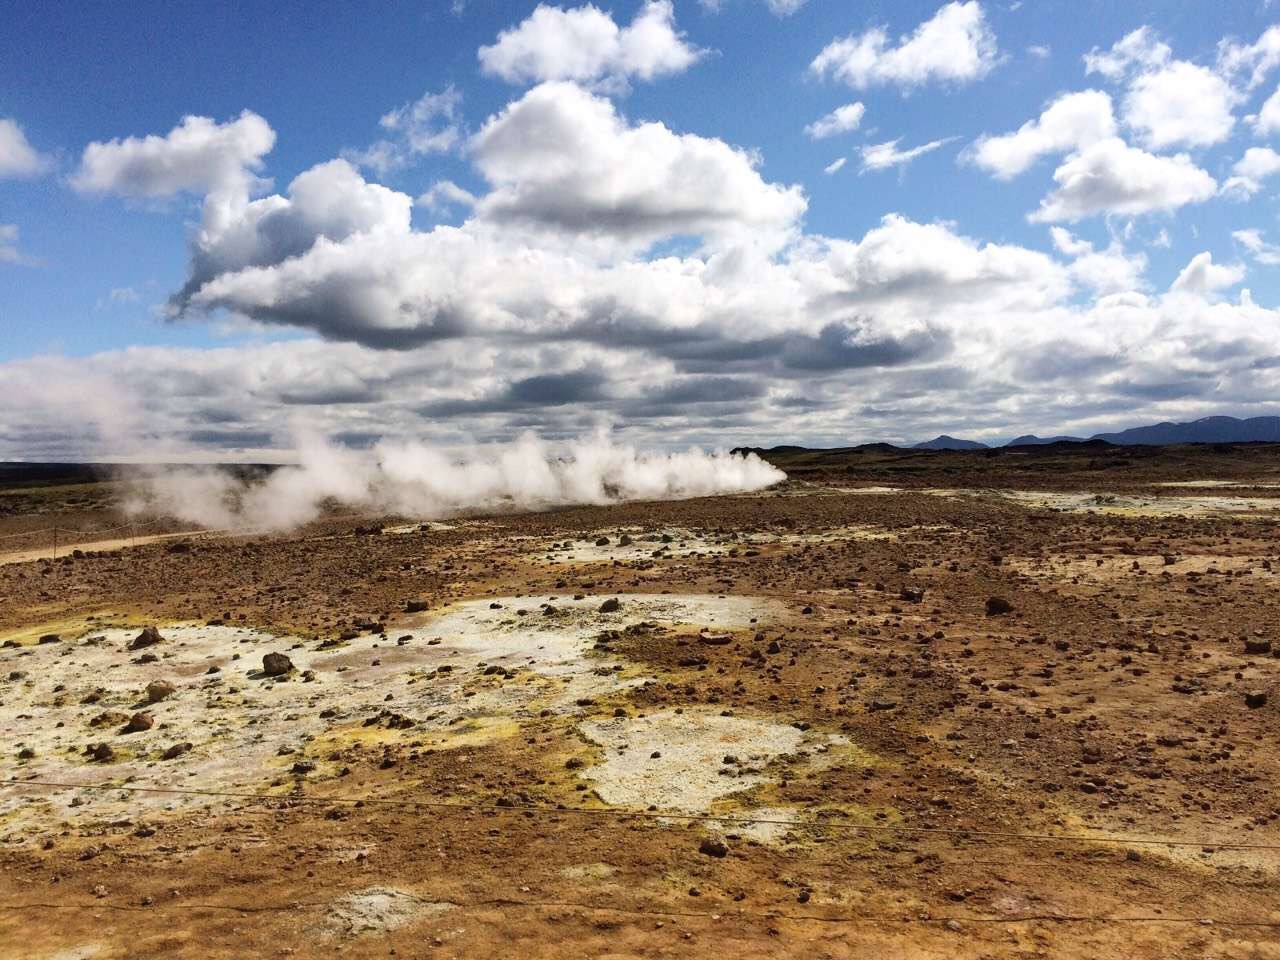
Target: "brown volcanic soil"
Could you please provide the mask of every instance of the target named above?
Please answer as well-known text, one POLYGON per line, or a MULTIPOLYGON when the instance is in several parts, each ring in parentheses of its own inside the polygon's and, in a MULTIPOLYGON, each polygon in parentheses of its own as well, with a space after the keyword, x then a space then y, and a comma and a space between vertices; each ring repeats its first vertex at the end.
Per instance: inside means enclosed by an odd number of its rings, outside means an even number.
MULTIPOLYGON (((4 745, 3 778, 49 780, 56 760, 60 782, 218 791, 220 783, 267 799, 0 785, 0 927, 3 957, 892 957, 1280 957, 1280 803, 1276 798, 1280 662, 1258 642, 1280 643, 1280 527, 1270 515, 1057 512, 990 493, 944 498, 926 488, 1051 490, 1153 497, 1225 494, 1269 499, 1280 458, 1271 447, 1134 455, 1127 466, 1098 469, 1084 452, 1050 470, 1002 467, 979 455, 811 458, 783 488, 762 495, 563 511, 458 522, 452 529, 356 534, 354 521, 330 521, 285 538, 208 538, 0 568, 0 672, 0 720, 20 733, 4 745), (448 620, 498 598, 506 633, 538 649, 553 630, 587 630, 589 645, 552 667, 457 653, 448 620), (109 692, 113 674, 152 668, 178 686, 172 708, 156 703, 156 743, 194 741, 185 757, 132 764, 122 724, 138 706, 109 692), (215 676, 180 668, 182 624, 215 622, 280 634, 278 642, 246 634, 215 676), (654 615, 664 596, 756 604, 756 624, 654 615), (652 723, 692 734, 677 743, 621 753, 598 734, 652 723), (661 770, 644 802, 606 801, 614 763, 661 770), (740 721, 780 747, 698 752, 699 737, 740 721), (170 629, 155 664, 111 641, 110 625, 170 629), (254 673, 269 649, 317 672, 276 681, 254 673), (270 768, 212 762, 251 746, 273 752, 288 750, 270 768), (63 733, 78 746, 107 742, 116 754, 104 763, 48 744, 63 733), (719 797, 693 813, 667 794, 701 784, 719 797), (1207 478, 1246 483, 1230 491, 1152 486, 1207 478), (95 664, 107 693, 90 707, 80 703, 96 681, 79 664, 95 664), (296 698, 250 717, 249 696, 296 698), (913 486, 913 493, 855 493, 873 485, 913 486), (610 596, 622 600, 618 614, 594 612, 610 596), (988 614, 990 597, 1007 599, 1010 612, 988 614), (90 730, 84 715, 121 712, 90 730)), ((498 636, 497 618, 476 635, 498 636)))

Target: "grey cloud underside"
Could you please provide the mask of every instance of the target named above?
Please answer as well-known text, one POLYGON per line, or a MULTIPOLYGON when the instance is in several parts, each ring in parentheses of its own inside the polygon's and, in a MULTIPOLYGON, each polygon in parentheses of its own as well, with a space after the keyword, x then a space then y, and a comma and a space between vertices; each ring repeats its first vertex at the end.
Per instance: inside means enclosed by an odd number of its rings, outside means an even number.
MULTIPOLYGON (((1280 396, 1280 317, 1239 288, 1243 270, 1204 254, 1183 272, 1191 279, 1161 292, 1145 275, 1146 258, 1118 241, 1101 251, 1059 227, 1049 251, 982 241, 953 224, 917 222, 891 212, 859 238, 832 238, 805 233, 806 197, 801 187, 767 181, 756 156, 724 142, 628 119, 614 102, 570 84, 549 82, 521 94, 467 139, 463 153, 477 174, 458 226, 415 224, 413 198, 378 184, 344 159, 319 164, 267 197, 255 177, 269 138, 242 117, 237 138, 210 120, 196 126, 222 159, 176 181, 190 194, 204 182, 202 221, 193 238, 188 280, 170 301, 170 315, 192 323, 229 313, 295 338, 220 350, 134 349, 73 360, 34 359, 0 366, 0 391, 18 400, 24 426, 5 425, 0 448, 32 457, 62 441, 68 450, 125 437, 169 438, 228 452, 286 445, 295 419, 356 446, 391 436, 442 441, 502 439, 529 427, 550 438, 578 435, 606 419, 662 443, 846 442, 953 434, 1099 432, 1137 420, 1190 419, 1208 412, 1247 414, 1280 396), (26 403, 37 392, 56 396, 52 408, 26 403)), ((1041 154, 1046 137, 1063 153, 1043 220, 1073 220, 1109 206, 1151 211, 1197 202, 1214 181, 1197 168, 1167 163, 1112 138, 1108 121, 1060 137, 1046 109, 1029 145, 987 160, 1012 173, 1041 154), (1157 184, 1137 191, 1126 169, 1157 184)), ((168 149, 164 138, 112 147, 95 169, 102 190, 135 153, 139 162, 168 149)), ((154 194, 173 179, 135 163, 121 189, 154 194)), ((1099 93, 1083 104, 1110 121, 1110 102, 1099 93)))
POLYGON ((1114 384, 1115 389, 1123 395, 1145 400, 1174 400, 1204 396, 1212 390, 1216 379, 1211 373, 1174 380, 1165 380, 1150 383, 1122 380, 1114 384))
MULTIPOLYGON (((942 359, 893 368, 863 367, 784 378, 758 370, 685 374, 628 348, 569 350, 564 357, 529 358, 524 351, 498 352, 467 366, 465 341, 454 344, 459 352, 434 363, 414 351, 394 354, 351 345, 292 342, 277 345, 268 361, 233 353, 215 359, 194 351, 102 355, 88 363, 69 361, 61 371, 31 371, 42 383, 73 394, 89 375, 148 384, 135 417, 152 438, 171 437, 228 454, 287 445, 296 417, 349 445, 367 446, 384 437, 426 437, 443 443, 507 438, 525 428, 554 439, 590 431, 603 417, 630 431, 661 427, 661 443, 746 443, 788 439, 835 443, 877 439, 906 440, 948 429, 970 433, 1022 424, 1043 431, 1053 425, 1119 426, 1181 409, 1243 413, 1271 408, 1278 368, 1245 357, 1212 371, 1189 371, 1161 365, 1149 370, 1099 359, 1095 369, 1050 381, 1034 364, 997 373, 942 359), (310 370, 365 365, 374 390, 367 396, 341 391, 322 404, 310 370), (171 375, 148 377, 163 366, 171 375)), ((50 456, 99 449, 97 430, 65 428, 86 413, 37 413, 0 433, 0 446, 27 456, 50 456)))
POLYGON ((204 447, 224 447, 229 448, 252 447, 267 448, 273 443, 275 436, 272 432, 240 429, 214 430, 190 430, 185 437, 189 442, 204 447))
POLYGON ((1081 351, 1067 339, 1049 345, 1042 353, 1021 359, 1016 366, 1019 379, 1044 382, 1070 381, 1084 377, 1093 377, 1124 365, 1124 358, 1119 356, 1081 351))
POLYGON ((561 197, 552 194, 530 196, 486 204, 483 211, 487 220, 499 226, 514 225, 546 228, 589 236, 630 239, 677 235, 696 235, 718 224, 734 223, 733 214, 714 207, 687 206, 679 209, 654 208, 641 202, 621 203, 584 208, 580 206, 567 206, 561 197))

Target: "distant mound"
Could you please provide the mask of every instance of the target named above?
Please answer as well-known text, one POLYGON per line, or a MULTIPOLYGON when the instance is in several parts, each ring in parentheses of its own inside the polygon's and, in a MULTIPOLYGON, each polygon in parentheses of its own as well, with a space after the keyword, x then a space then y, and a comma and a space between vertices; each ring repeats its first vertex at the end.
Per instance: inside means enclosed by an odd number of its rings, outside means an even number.
POLYGON ((796 454, 808 452, 808 448, 794 445, 781 445, 770 448, 743 446, 745 447, 735 447, 730 450, 730 456, 746 456, 752 454, 763 457, 770 454, 777 455, 796 454))
POLYGON ((912 449, 935 450, 977 450, 988 449, 987 445, 979 442, 955 438, 947 435, 940 435, 939 437, 913 445, 912 449))
POLYGON ((1063 435, 1044 438, 1033 435, 1024 435, 1009 441, 1005 446, 1022 446, 1041 445, 1070 442, 1084 442, 1084 438, 1063 435))

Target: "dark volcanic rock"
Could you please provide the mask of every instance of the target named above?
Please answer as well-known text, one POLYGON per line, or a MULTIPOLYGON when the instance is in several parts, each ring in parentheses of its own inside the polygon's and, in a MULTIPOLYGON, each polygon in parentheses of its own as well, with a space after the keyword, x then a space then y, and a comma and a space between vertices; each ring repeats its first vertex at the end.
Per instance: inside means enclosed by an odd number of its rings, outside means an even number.
POLYGON ((281 676, 289 673, 295 668, 289 657, 281 653, 274 652, 263 655, 263 673, 269 676, 281 676))
POLYGON ((728 852, 728 848, 726 844, 721 841, 710 838, 704 838, 699 845, 699 852, 704 855, 719 858, 724 858, 728 852))
POLYGON ((174 694, 177 688, 171 682, 164 680, 156 680, 149 683, 145 690, 145 697, 148 703, 157 703, 174 694))
POLYGON ((997 596, 991 596, 986 600, 985 609, 988 616, 993 616, 1005 614, 1012 612, 1013 608, 1012 604, 1007 599, 997 596))
POLYGON ((127 734, 146 731, 152 728, 154 724, 154 719, 151 714, 144 711, 140 711, 132 715, 124 727, 122 732, 127 734))
POLYGON ((99 743, 88 748, 87 752, 89 756, 93 761, 103 763, 111 761, 115 756, 114 751, 109 744, 103 743, 99 743))
POLYGON ((163 638, 155 626, 149 625, 142 630, 128 646, 128 650, 136 650, 151 646, 162 642, 163 638))

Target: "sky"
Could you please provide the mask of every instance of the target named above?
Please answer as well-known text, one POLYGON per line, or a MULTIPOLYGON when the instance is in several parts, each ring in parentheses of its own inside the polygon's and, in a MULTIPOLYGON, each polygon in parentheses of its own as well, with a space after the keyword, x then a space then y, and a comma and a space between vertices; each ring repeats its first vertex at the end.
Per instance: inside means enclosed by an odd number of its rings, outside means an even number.
POLYGON ((1022 433, 1087 434, 1155 421, 1280 413, 1280 222, 1280 5, 1263 2, 639 0, 593 5, 457 0, 406 2, 37 4, 0 3, 0 459, 265 458, 286 454, 304 429, 359 448, 385 439, 460 444, 534 433, 554 441, 608 426, 629 440, 660 447, 905 442, 945 433, 996 442, 1022 433))

